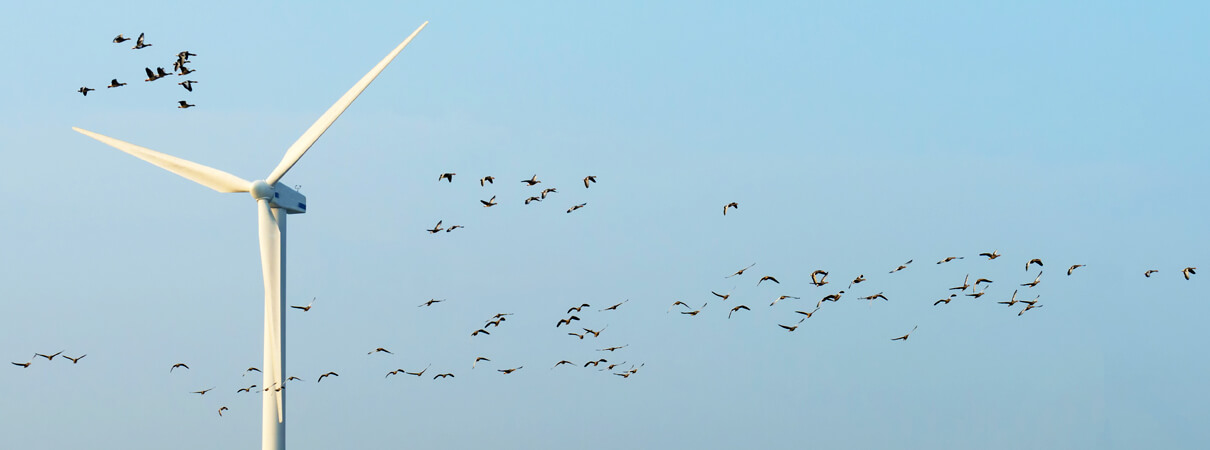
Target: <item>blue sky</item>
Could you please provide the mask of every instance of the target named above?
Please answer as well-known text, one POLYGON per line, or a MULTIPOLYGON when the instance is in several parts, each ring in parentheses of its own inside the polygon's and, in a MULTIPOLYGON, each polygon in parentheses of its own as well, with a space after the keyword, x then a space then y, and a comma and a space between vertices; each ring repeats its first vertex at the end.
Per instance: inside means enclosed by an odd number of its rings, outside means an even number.
POLYGON ((89 356, 74 365, 59 359, 0 370, 0 430, 11 447, 219 448, 256 445, 261 399, 234 391, 260 380, 240 373, 261 362, 262 304, 254 202, 244 194, 218 194, 71 131, 74 125, 257 180, 267 175, 290 144, 336 99, 421 22, 431 23, 282 180, 308 196, 309 212, 290 219, 287 267, 290 304, 318 299, 312 311, 287 313, 287 374, 305 378, 287 395, 287 441, 292 448, 418 447, 738 448, 1201 448, 1207 440, 1210 365, 1196 353, 1208 307, 1199 274, 1186 282, 1181 268, 1204 266, 1210 218, 1199 200, 1207 191, 1207 7, 1198 3, 1031 2, 994 6, 949 2, 909 5, 886 2, 772 3, 754 7, 703 5, 696 2, 514 3, 506 7, 466 2, 359 3, 295 2, 122 6, 69 2, 12 4, 0 22, 14 40, 1 49, 0 114, 0 284, 0 356, 26 362, 34 352, 89 356), (193 93, 167 82, 143 83, 143 66, 169 65, 179 50, 193 51, 193 93), (984 297, 933 307, 968 275, 995 280, 984 297), (607 330, 581 342, 553 324, 581 302, 593 305, 577 325, 607 330), (780 328, 860 273, 868 278, 789 333, 780 328), (641 369, 625 379, 578 365, 602 357, 641 369), (999 304, 1015 289, 1046 306, 1021 315, 999 304), (386 371, 429 367, 457 378, 383 378, 386 371), (493 313, 515 313, 489 336, 469 337, 493 313), (142 32, 153 47, 137 51, 109 40, 142 32), (1018 287, 1038 274, 1022 268, 1031 257, 1046 263, 1037 288, 1018 287), (666 312, 676 300, 706 307, 695 317, 666 312), (467 228, 434 236, 423 232, 439 220, 467 228), (524 205, 542 186, 559 188, 547 201, 524 205), (827 286, 808 284, 815 268, 831 272, 827 286), (880 292, 891 300, 871 304, 856 298, 880 292), (544 182, 530 189, 518 182, 535 174, 544 182), (991 261, 975 256, 993 249, 1005 256, 991 261), (435 181, 442 172, 457 172, 453 183, 435 181), (919 326, 906 343, 889 341, 919 326), (756 262, 743 277, 723 277, 756 262), (380 345, 395 355, 365 355, 380 345), (769 305, 779 294, 803 297, 769 305), (103 88, 115 76, 128 87, 103 88), (629 298, 616 312, 598 310, 629 298), (342 376, 314 383, 327 370, 342 376), (525 366, 507 377, 494 370, 525 366), (722 204, 741 204, 723 218, 722 204), (493 194, 501 205, 480 207, 493 194))

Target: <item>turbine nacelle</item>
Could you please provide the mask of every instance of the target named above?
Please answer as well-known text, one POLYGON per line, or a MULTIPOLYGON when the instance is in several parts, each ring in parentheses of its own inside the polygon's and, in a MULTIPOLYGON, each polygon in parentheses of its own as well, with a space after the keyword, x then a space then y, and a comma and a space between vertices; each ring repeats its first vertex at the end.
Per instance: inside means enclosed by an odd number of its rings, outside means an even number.
POLYGON ((268 200, 271 207, 275 208, 279 208, 290 214, 306 213, 306 197, 295 190, 278 182, 270 186, 265 180, 258 180, 251 183, 249 191, 253 198, 268 200))

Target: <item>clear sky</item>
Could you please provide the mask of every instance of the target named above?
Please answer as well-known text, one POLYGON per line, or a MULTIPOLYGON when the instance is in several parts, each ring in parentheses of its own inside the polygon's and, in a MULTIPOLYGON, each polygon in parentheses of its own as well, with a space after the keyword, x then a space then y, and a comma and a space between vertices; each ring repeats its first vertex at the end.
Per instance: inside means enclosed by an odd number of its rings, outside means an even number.
POLYGON ((291 448, 990 448, 1203 448, 1210 439, 1210 364, 1204 355, 1210 216, 1207 211, 1210 8, 1199 2, 1019 2, 996 6, 958 2, 771 2, 747 7, 681 2, 367 2, 232 2, 131 4, 63 1, 12 3, 0 17, 8 41, 0 50, 0 303, 0 432, 10 448, 254 448, 260 440, 260 397, 235 391, 261 380, 241 373, 261 363, 263 311, 254 201, 246 194, 219 194, 71 131, 74 125, 254 179, 266 177, 289 145, 339 96, 424 20, 432 22, 282 180, 308 196, 309 213, 289 218, 288 303, 315 307, 287 313, 287 374, 307 380, 289 388, 287 442, 291 448), (181 50, 193 51, 191 76, 146 84, 143 67, 168 66, 181 50), (994 280, 984 295, 933 307, 967 276, 994 280), (606 328, 599 338, 576 339, 554 324, 580 303, 589 303, 574 328, 606 328), (1045 306, 1025 313, 998 304, 1014 292, 1045 306), (842 288, 847 294, 787 332, 819 299, 842 288), (515 313, 489 336, 469 336, 495 313, 515 313), (61 350, 81 362, 37 358, 27 370, 7 363, 61 350), (152 47, 138 51, 109 41, 142 32, 152 47), (667 311, 677 300, 704 307, 696 317, 667 311), (439 220, 467 228, 432 236, 424 231, 439 220), (427 368, 426 377, 383 377, 390 370, 427 368), (604 372, 582 364, 601 357, 624 365, 604 372), (542 203, 521 203, 547 186, 559 189, 542 203), (826 287, 808 283, 815 269, 830 271, 826 287), (1200 265, 1207 273, 1186 281, 1179 270, 1200 265), (856 298, 881 292, 890 300, 871 303, 856 298), (536 174, 543 184, 527 189, 519 181, 536 174), (441 172, 457 172, 453 183, 436 181, 441 172), (610 374, 642 365, 629 379, 610 374), (172 83, 197 79, 192 93, 172 83), (114 76, 128 86, 104 88, 114 76), (743 276, 723 277, 755 262, 743 276), (906 342, 890 341, 918 326, 906 342), (327 370, 341 376, 314 383, 327 370))

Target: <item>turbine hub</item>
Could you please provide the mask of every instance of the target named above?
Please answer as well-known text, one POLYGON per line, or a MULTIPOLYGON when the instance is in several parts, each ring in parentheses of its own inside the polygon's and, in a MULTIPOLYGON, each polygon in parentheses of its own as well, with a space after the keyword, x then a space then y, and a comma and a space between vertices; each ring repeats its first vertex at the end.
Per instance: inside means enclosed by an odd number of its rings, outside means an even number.
POLYGON ((249 191, 253 198, 260 199, 272 199, 274 190, 268 183, 263 180, 258 180, 253 182, 249 191))

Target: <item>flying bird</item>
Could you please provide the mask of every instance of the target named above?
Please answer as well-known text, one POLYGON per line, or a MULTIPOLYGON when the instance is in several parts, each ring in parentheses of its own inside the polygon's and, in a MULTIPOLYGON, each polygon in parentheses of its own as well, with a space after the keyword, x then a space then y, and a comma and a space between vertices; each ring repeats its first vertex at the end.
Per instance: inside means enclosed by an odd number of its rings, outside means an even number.
POLYGON ((985 278, 980 278, 978 279, 977 279, 974 285, 977 287, 979 284, 984 283, 993 283, 993 281, 985 278))
POLYGON ((528 205, 532 202, 540 202, 542 199, 536 196, 531 196, 526 199, 524 203, 528 205))
POLYGON ((180 67, 180 73, 177 75, 182 76, 187 75, 191 73, 196 72, 196 70, 188 69, 190 68, 186 67, 182 64, 180 67))
POLYGON ((1025 267, 1025 270, 1028 271, 1030 267, 1031 264, 1036 264, 1040 267, 1043 267, 1043 264, 1041 260, 1037 258, 1035 258, 1028 261, 1025 267))
POLYGON ((439 378, 454 377, 455 377, 454 374, 450 373, 441 373, 443 374, 438 374, 433 377, 434 380, 439 378))
POLYGON ((766 280, 768 280, 778 284, 780 284, 780 282, 775 278, 771 276, 764 276, 758 281, 757 285, 766 280))
POLYGON ((157 67, 157 73, 156 71, 157 78, 162 78, 171 75, 171 73, 166 71, 163 67, 157 67))
POLYGON ((320 375, 318 379, 317 378, 317 383, 322 381, 325 377, 332 376, 334 376, 338 377, 340 375, 335 372, 327 372, 327 373, 320 375))
POLYGON ((562 360, 558 362, 550 369, 552 369, 559 366, 559 365, 568 364, 575 364, 570 361, 564 360, 562 360))
POLYGON ((912 332, 914 332, 918 326, 916 326, 908 333, 902 336, 895 338, 890 339, 893 341, 895 340, 899 340, 906 341, 912 332))
POLYGON ((693 316, 695 316, 701 312, 701 308, 696 310, 688 311, 682 311, 681 314, 693 316))
POLYGON ((785 299, 799 299, 800 297, 785 295, 781 295, 770 304, 770 307, 774 305, 778 302, 785 299))
POLYGON ((1018 316, 1020 316, 1025 312, 1035 308, 1039 308, 1045 305, 1035 304, 1029 304, 1029 305, 1018 313, 1018 316))
POLYGON ((596 330, 596 331, 586 328, 581 328, 584 330, 586 334, 590 334, 594 335, 594 338, 599 338, 599 334, 604 331, 607 327, 607 326, 600 330, 596 330))
POLYGON ((75 358, 69 357, 71 356, 63 355, 64 359, 65 358, 72 361, 73 365, 74 364, 78 363, 79 360, 85 358, 86 354, 75 358))
POLYGON ((580 312, 583 308, 588 307, 590 307, 590 305, 585 303, 579 306, 570 308, 567 311, 568 315, 569 314, 574 311, 576 312, 580 312))
POLYGON ((246 388, 241 388, 237 390, 237 393, 245 392, 250 393, 252 389, 257 387, 258 386, 254 384, 246 388))
POLYGON ((816 286, 821 286, 828 283, 825 278, 828 276, 828 272, 818 269, 811 274, 812 284, 816 286), (817 278, 818 275, 822 275, 822 277, 817 278))
POLYGON ((817 310, 821 306, 823 302, 828 301, 837 302, 841 297, 845 291, 842 290, 835 294, 831 294, 824 296, 821 300, 817 302, 817 310))
POLYGON ((156 80, 160 78, 160 76, 159 76, 148 67, 145 67, 145 71, 148 77, 148 78, 144 80, 147 82, 151 82, 156 80))
POLYGON ((1021 284, 1021 286, 1035 287, 1036 286, 1040 283, 1040 276, 1041 276, 1043 272, 1041 270, 1038 275, 1036 277, 1032 282, 1026 283, 1021 284))
POLYGON ((568 318, 559 320, 556 326, 557 327, 558 327, 564 324, 570 325, 571 321, 576 320, 581 320, 580 318, 574 315, 573 315, 568 318))
POLYGON ((125 41, 131 40, 131 38, 127 38, 122 35, 124 34, 119 34, 113 39, 113 43, 121 43, 125 41))
POLYGON ((416 373, 404 371, 404 374, 411 375, 419 377, 423 375, 431 365, 430 363, 430 366, 426 366, 426 368, 416 373))
POLYGON ((964 257, 959 257, 949 256, 942 260, 937 262, 936 264, 940 264, 952 261, 956 259, 964 259, 964 257))
POLYGON ((805 316, 805 318, 809 318, 816 312, 821 308, 817 307, 814 311, 809 312, 801 311, 795 311, 796 313, 801 314, 805 316))
POLYGON ((984 291, 976 292, 972 289, 972 293, 966 294, 966 296, 970 296, 976 298, 976 299, 982 296, 986 293, 986 289, 985 287, 984 291))
POLYGON ((189 365, 188 367, 185 363, 177 363, 173 365, 172 365, 170 369, 170 373, 171 372, 176 368, 180 367, 185 369, 189 369, 189 365))
POLYGON ((949 297, 945 298, 939 300, 934 303, 934 307, 942 303, 946 303, 947 304, 951 301, 952 301, 954 297, 958 294, 951 294, 949 297))
POLYGON ((738 203, 736 202, 732 202, 727 204, 726 204, 723 209, 723 215, 725 216, 727 213, 728 208, 733 208, 738 209, 738 203))
POLYGON ((77 92, 81 92, 85 97, 89 91, 95 91, 96 89, 89 88, 85 87, 80 87, 77 92))
POLYGON ((177 83, 177 84, 182 86, 188 91, 192 92, 192 84, 197 83, 197 81, 191 80, 185 80, 187 81, 177 83))
POLYGON ((1186 280, 1190 280, 1190 275, 1194 275, 1196 274, 1195 270, 1198 269, 1195 267, 1187 267, 1182 270, 1183 275, 1186 280))
POLYGON ((853 280, 850 284, 849 288, 850 288, 855 284, 857 284, 866 281, 866 279, 863 274, 861 274, 853 280))
POLYGON ((229 410, 229 408, 225 406, 222 406, 222 407, 218 409, 218 414, 221 418, 223 410, 224 411, 229 410))
POLYGON ((489 175, 484 177, 480 179, 480 182, 481 186, 485 186, 485 182, 488 183, 494 184, 494 177, 489 175))
POLYGON ((504 374, 510 374, 518 370, 519 370, 524 367, 523 366, 519 366, 519 367, 508 369, 498 369, 498 372, 500 372, 504 374))
POLYGON ((393 354, 393 353, 386 349, 382 347, 379 347, 372 351, 367 353, 367 355, 371 355, 375 353, 381 352, 389 354, 393 354))
POLYGON ((1144 276, 1148 278, 1150 278, 1153 273, 1157 273, 1159 271, 1157 270, 1152 269, 1144 272, 1144 276))
POLYGON ((36 357, 40 356, 45 358, 49 361, 53 360, 54 357, 58 356, 64 352, 62 350, 60 351, 50 355, 35 353, 34 356, 36 357))
POLYGON ((1086 265, 1082 264, 1075 264, 1070 267, 1067 272, 1067 275, 1070 276, 1074 270, 1080 267, 1084 267, 1086 265))
POLYGON ((730 310, 728 317, 729 319, 731 316, 731 314, 739 310, 746 310, 751 311, 749 310, 751 309, 744 305, 738 305, 730 310))
POLYGON ((472 365, 472 369, 474 369, 477 364, 477 362, 482 361, 492 361, 488 358, 480 356, 475 359, 472 365))
POLYGON ((131 49, 140 49, 152 46, 152 44, 146 44, 144 41, 144 33, 140 33, 136 41, 135 46, 131 49))
POLYGON ((497 205, 498 203, 494 201, 496 197, 495 195, 488 200, 487 201, 481 200, 480 201, 484 207, 489 207, 497 205))
POLYGON ((595 367, 599 365, 600 363, 604 362, 608 362, 606 359, 602 358, 595 361, 589 361, 585 363, 583 367, 589 367, 587 366, 592 365, 595 367))
POLYGON ((254 371, 259 373, 263 373, 261 370, 255 367, 248 367, 250 368, 246 369, 244 374, 245 376, 248 372, 252 372, 254 371))
POLYGON ((442 230, 444 228, 441 226, 442 222, 440 219, 438 223, 437 223, 433 229, 429 229, 425 230, 432 234, 434 234, 442 230))
POLYGON ((670 307, 666 313, 670 312, 671 309, 676 306, 681 305, 685 306, 687 309, 691 309, 692 307, 683 301, 677 300, 670 307))
POLYGON ((178 60, 187 61, 188 61, 190 56, 197 56, 197 54, 192 53, 188 51, 182 51, 177 54, 178 60))
POLYGON ((968 273, 964 279, 963 285, 955 287, 950 288, 950 290, 955 290, 964 291, 972 286, 969 283, 969 275, 968 273))
POLYGON ((484 329, 482 328, 472 332, 471 337, 476 336, 479 334, 485 334, 490 335, 490 333, 484 329))
POLYGON ((445 230, 447 233, 459 228, 465 228, 465 226, 461 225, 453 225, 451 226, 445 230))
POLYGON ((781 324, 778 324, 778 326, 787 330, 791 332, 795 331, 798 327, 799 325, 790 326, 781 324))
POLYGON ((585 188, 589 188, 589 183, 596 183, 596 176, 592 175, 588 175, 590 176, 586 176, 583 180, 585 188))
POLYGON ((881 292, 880 293, 864 297, 861 298, 864 300, 868 300, 870 301, 881 298, 885 301, 889 301, 881 292))
POLYGON ((1014 290, 1014 291, 1010 300, 1006 301, 996 302, 999 304, 1004 304, 1010 307, 1019 301, 1015 298, 1019 290, 1014 290))
POLYGON ((913 262, 913 260, 909 260, 909 261, 901 265, 889 272, 890 273, 894 273, 900 271, 904 269, 913 262))
POLYGON ((597 350, 599 351, 608 351, 612 352, 626 347, 629 345, 627 344, 622 346, 617 346, 600 349, 597 350))
POLYGON ((213 387, 211 388, 205 389, 203 390, 190 392, 193 393, 201 395, 205 395, 208 392, 214 389, 213 387))
POLYGON ((720 294, 716 292, 712 291, 711 292, 712 294, 722 299, 722 300, 726 300, 730 297, 730 293, 726 294, 720 294))
POLYGON ((754 263, 750 265, 733 273, 733 274, 726 277, 724 278, 729 278, 734 276, 741 275, 747 270, 755 265, 755 263, 754 263))
POLYGON ((586 206, 586 203, 580 203, 582 204, 575 205, 569 208, 569 209, 565 212, 570 213, 583 207, 586 206))
POLYGON ((611 306, 603 309, 600 311, 615 310, 623 304, 629 301, 629 299, 611 306))
POLYGON ((121 83, 115 78, 116 79, 112 79, 110 85, 106 87, 108 88, 114 88, 127 85, 125 84, 127 83, 121 83))
POLYGON ((291 305, 290 307, 292 308, 299 309, 305 312, 312 308, 313 303, 317 299, 313 296, 313 300, 305 306, 297 306, 291 305))
POLYGON ((538 180, 537 181, 536 174, 531 177, 531 179, 525 180, 521 180, 522 183, 526 183, 528 187, 537 184, 542 182, 538 180))
POLYGON ((552 193, 557 193, 557 192, 556 188, 549 188, 542 190, 540 193, 540 197, 543 201, 546 198, 547 194, 552 193))
POLYGON ((438 181, 440 181, 444 179, 451 183, 452 183, 453 176, 454 178, 455 173, 443 173, 439 175, 438 181))
POLYGON ((431 299, 427 301, 422 303, 423 304, 418 305, 418 307, 425 307, 444 301, 443 299, 431 299))
POLYGON ((984 256, 991 260, 995 259, 1001 256, 998 252, 998 250, 994 250, 993 252, 987 253, 980 253, 979 256, 984 256))
POLYGON ((25 368, 28 368, 32 363, 32 361, 28 362, 21 363, 13 362, 12 363, 13 365, 18 366, 25 368))
POLYGON ((177 107, 182 109, 197 106, 193 104, 189 104, 184 100, 180 100, 179 102, 178 100, 179 106, 177 107))
POLYGON ((570 335, 575 336, 582 340, 583 340, 586 335, 586 333, 579 333, 569 332, 566 334, 570 335))

